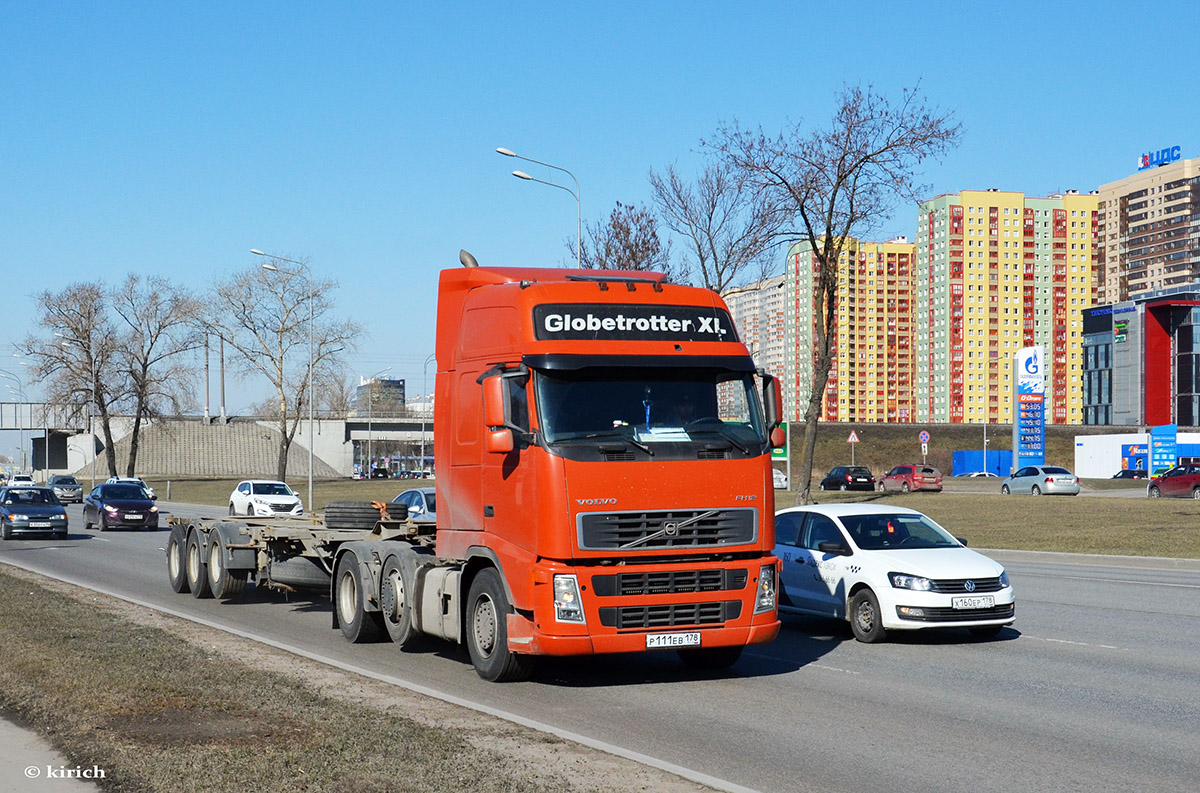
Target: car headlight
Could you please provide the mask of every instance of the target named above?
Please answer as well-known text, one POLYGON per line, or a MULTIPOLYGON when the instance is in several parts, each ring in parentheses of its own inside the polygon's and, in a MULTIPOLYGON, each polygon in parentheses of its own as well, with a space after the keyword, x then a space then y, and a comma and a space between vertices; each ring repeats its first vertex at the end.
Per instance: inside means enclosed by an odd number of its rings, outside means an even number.
POLYGON ((116 514, 118 510, 115 506, 109 505, 104 505, 104 510, 110 513, 116 514))
POLYGON ((10 513, 8 516, 10 520, 19 521, 28 521, 28 516, 24 514, 14 513, 10 513))
POLYGON ((769 612, 776 608, 776 593, 775 564, 763 565, 760 569, 759 584, 756 597, 754 614, 769 612))
POLYGON ((1009 578, 1006 571, 1002 571, 999 577, 999 583, 1001 588, 1006 588, 1010 586, 1009 578))
POLYGON ((930 591, 934 589, 933 582, 927 578, 898 573, 889 573, 889 579, 893 587, 918 591, 930 591))
POLYGON ((157 506, 151 506, 148 511, 152 513, 156 513, 159 511, 158 510, 157 506))
POLYGON ((585 624, 585 618, 582 608, 577 578, 572 574, 556 574, 554 578, 554 602, 557 621, 581 624, 585 624))

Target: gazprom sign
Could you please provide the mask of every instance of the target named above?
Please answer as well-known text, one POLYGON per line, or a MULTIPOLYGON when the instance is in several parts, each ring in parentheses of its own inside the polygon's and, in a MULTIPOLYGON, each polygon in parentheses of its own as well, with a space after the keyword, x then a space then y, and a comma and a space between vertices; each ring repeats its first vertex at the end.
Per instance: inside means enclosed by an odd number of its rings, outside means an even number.
POLYGON ((1138 159, 1138 170, 1145 170, 1150 168, 1165 165, 1177 161, 1181 159, 1181 146, 1176 146, 1162 149, 1155 152, 1150 152, 1140 155, 1138 159))

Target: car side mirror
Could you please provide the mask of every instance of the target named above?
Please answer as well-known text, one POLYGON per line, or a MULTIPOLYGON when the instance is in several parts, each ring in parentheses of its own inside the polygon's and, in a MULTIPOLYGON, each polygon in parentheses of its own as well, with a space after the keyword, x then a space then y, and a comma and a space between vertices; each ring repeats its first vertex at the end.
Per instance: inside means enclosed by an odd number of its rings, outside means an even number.
POLYGON ((840 542, 832 541, 828 541, 818 543, 818 550, 823 553, 833 554, 841 556, 847 556, 852 555, 850 549, 840 542))
POLYGON ((424 511, 423 507, 416 505, 412 505, 407 508, 408 515, 421 515, 424 511))
POLYGON ((961 545, 965 547, 968 545, 968 541, 965 538, 961 537, 956 537, 955 539, 959 541, 961 545))

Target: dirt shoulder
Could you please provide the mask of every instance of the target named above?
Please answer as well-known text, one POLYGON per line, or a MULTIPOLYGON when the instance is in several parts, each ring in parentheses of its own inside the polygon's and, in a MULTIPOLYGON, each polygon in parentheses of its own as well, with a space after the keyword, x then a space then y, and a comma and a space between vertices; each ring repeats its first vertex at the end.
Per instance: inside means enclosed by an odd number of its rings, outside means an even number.
POLYGON ((0 665, 0 710, 44 735, 74 765, 105 768, 104 790, 142 793, 239 790, 368 791, 655 791, 693 793, 713 790, 669 773, 496 718, 133 604, 13 568, 0 567, 0 635, 6 636, 5 664, 0 665))

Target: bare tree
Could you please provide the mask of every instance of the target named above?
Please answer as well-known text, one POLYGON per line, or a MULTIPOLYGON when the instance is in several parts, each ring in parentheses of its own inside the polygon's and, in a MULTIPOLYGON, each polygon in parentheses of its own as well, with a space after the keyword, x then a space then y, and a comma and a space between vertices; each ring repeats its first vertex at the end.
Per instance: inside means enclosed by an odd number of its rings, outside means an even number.
POLYGON ((354 389, 343 368, 338 367, 335 371, 317 373, 315 390, 316 398, 316 409, 326 415, 344 418, 349 414, 353 401, 354 389))
POLYGON ((801 467, 801 503, 808 503, 818 421, 832 363, 832 343, 837 321, 837 266, 844 246, 852 236, 864 236, 884 220, 897 198, 915 202, 924 187, 914 184, 915 169, 926 158, 939 155, 956 145, 962 130, 950 113, 928 107, 916 89, 906 91, 895 105, 869 87, 845 88, 839 98, 839 105, 828 127, 805 134, 799 124, 772 138, 762 132, 724 125, 707 145, 728 161, 740 181, 759 190, 771 205, 797 227, 783 233, 808 241, 816 261, 813 314, 814 324, 814 377, 805 415, 805 435, 801 467))
POLYGON ((128 398, 133 419, 126 470, 126 476, 135 476, 142 422, 166 414, 181 414, 184 401, 190 397, 189 384, 194 380, 194 366, 185 362, 184 354, 198 348, 203 342, 203 334, 196 323, 200 307, 199 301, 165 279, 130 274, 123 285, 111 293, 111 307, 125 326, 116 355, 118 369, 128 376, 128 398))
MULTIPOLYGON (((584 242, 580 250, 581 266, 586 269, 649 271, 665 273, 674 280, 669 241, 663 242, 658 233, 658 221, 654 214, 644 207, 628 205, 617 202, 607 221, 585 225, 584 242)), ((570 237, 566 242, 571 251, 575 251, 575 239, 570 237)))
POLYGON ((108 290, 99 282, 71 283, 59 292, 45 291, 38 296, 38 325, 50 335, 40 337, 31 335, 23 343, 24 353, 36 361, 31 373, 42 382, 46 401, 69 405, 94 405, 94 417, 98 418, 103 435, 106 464, 110 476, 118 474, 111 420, 113 412, 129 393, 127 379, 117 362, 120 341, 109 315, 110 304, 108 290))
POLYGON ((339 354, 352 348, 354 339, 361 331, 357 324, 332 318, 332 295, 336 282, 309 280, 303 272, 289 271, 282 266, 274 273, 258 267, 232 276, 213 287, 206 318, 207 330, 218 335, 240 355, 244 370, 264 375, 274 388, 278 413, 274 416, 280 435, 277 465, 277 479, 286 479, 288 454, 301 418, 313 390, 308 367, 311 344, 313 381, 337 368, 339 354))
POLYGON ((665 225, 686 243, 687 261, 693 281, 718 292, 742 282, 764 280, 772 274, 774 258, 771 249, 779 223, 779 215, 767 201, 769 194, 739 180, 733 165, 728 159, 716 159, 708 164, 693 186, 680 176, 674 165, 669 165, 662 174, 651 170, 649 178, 654 192, 654 200, 665 225))

